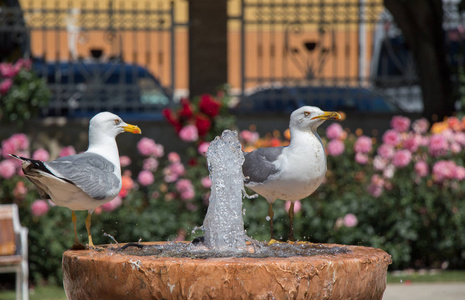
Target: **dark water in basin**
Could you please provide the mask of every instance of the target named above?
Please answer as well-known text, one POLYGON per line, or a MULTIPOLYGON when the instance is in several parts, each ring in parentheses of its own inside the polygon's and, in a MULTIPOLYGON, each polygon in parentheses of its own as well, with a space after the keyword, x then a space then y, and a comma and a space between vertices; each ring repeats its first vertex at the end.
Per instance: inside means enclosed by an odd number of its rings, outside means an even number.
POLYGON ((351 253, 351 250, 343 246, 329 246, 321 244, 305 243, 276 243, 269 245, 263 242, 254 241, 248 244, 247 249, 242 251, 222 250, 209 250, 201 243, 170 242, 158 245, 149 245, 132 243, 127 246, 118 248, 112 247, 107 249, 109 251, 125 255, 148 256, 201 259, 234 257, 243 258, 265 258, 274 257, 283 258, 299 256, 332 255, 351 253))

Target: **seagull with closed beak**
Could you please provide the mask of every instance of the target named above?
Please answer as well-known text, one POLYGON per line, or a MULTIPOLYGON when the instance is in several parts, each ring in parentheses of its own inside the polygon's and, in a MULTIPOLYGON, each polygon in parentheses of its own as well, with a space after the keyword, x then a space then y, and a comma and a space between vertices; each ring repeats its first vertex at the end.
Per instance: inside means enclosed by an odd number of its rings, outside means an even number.
POLYGON ((323 181, 327 168, 325 149, 316 129, 325 121, 329 119, 342 119, 338 112, 326 112, 317 107, 305 106, 296 110, 291 114, 289 127, 290 131, 290 144, 285 147, 279 147, 261 148, 245 154, 245 161, 242 167, 246 186, 264 197, 269 204, 269 211, 271 239, 274 239, 273 230, 273 211, 272 206, 275 200, 279 199, 291 202, 288 214, 290 222, 289 240, 294 241, 293 223, 294 215, 294 202, 307 197, 313 193, 323 181))
POLYGON ((26 177, 37 187, 41 196, 52 201, 57 205, 69 208, 72 212, 72 220, 74 228, 74 246, 70 249, 84 249, 85 247, 80 243, 77 235, 75 210, 87 210, 86 225, 88 236, 88 247, 92 249, 98 248, 93 243, 90 229, 92 212, 98 207, 114 199, 121 190, 122 184, 118 148, 114 137, 125 131, 140 135, 141 131, 138 126, 127 124, 117 115, 107 112, 103 112, 96 115, 90 120, 89 129, 89 149, 83 153, 59 158, 53 161, 47 162, 25 158, 12 154, 10 155, 22 161, 22 168, 26 177))

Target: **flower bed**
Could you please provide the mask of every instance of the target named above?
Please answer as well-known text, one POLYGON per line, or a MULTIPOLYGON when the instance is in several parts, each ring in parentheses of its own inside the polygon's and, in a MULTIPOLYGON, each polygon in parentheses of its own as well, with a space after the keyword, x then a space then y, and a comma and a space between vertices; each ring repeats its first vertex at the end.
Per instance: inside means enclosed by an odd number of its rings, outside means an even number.
MULTIPOLYGON (((392 119, 392 128, 378 137, 366 137, 361 130, 351 133, 342 128, 343 123, 332 123, 322 135, 328 154, 328 173, 322 185, 310 198, 295 202, 295 237, 315 242, 336 243, 370 246, 383 249, 393 256, 393 268, 420 267, 465 267, 465 171, 464 166, 465 150, 465 120, 453 117, 431 126, 424 120, 411 121, 405 117, 397 116, 392 119)), ((233 128, 235 120, 228 113, 226 92, 215 96, 205 95, 191 101, 183 100, 180 110, 165 110, 165 115, 186 145, 184 153, 165 153, 164 147, 149 137, 141 137, 132 157, 122 156, 123 188, 116 199, 96 209, 93 216, 92 230, 95 244, 112 242, 102 234, 109 233, 119 241, 191 240, 202 233, 191 234, 194 227, 202 225, 208 204, 210 181, 204 156, 210 140, 227 128, 233 128)), ((43 160, 54 159, 47 150, 30 144, 27 135, 16 134, 1 142, 0 175, 0 203, 19 203, 22 224, 30 228, 30 270, 35 280, 46 279, 61 281, 61 256, 64 250, 71 245, 72 235, 71 214, 68 209, 52 207, 53 203, 40 198, 32 184, 25 179, 18 163, 7 156, 10 152, 43 160)), ((259 240, 270 239, 267 218, 268 204, 263 198, 244 200, 244 223, 248 235, 259 240)), ((239 134, 245 152, 259 147, 286 145, 289 140, 289 132, 280 133, 276 131, 260 138, 253 125, 239 134)), ((276 201, 275 206, 275 232, 277 237, 287 238, 289 202, 276 201)), ((84 223, 85 213, 78 214, 78 228, 82 241, 86 240, 84 223)), ((74 147, 62 147, 60 156, 74 154, 74 147)))

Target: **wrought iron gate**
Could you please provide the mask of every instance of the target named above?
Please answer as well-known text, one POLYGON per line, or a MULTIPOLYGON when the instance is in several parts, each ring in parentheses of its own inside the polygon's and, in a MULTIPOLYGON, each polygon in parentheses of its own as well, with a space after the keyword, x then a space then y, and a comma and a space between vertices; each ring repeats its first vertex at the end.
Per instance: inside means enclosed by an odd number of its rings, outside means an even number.
MULTIPOLYGON (((336 0, 332 1, 316 0, 296 0, 292 1, 276 0, 242 0, 238 15, 231 17, 231 22, 240 22, 240 61, 239 82, 244 111, 270 110, 279 111, 291 111, 297 106, 309 104, 335 109, 393 113, 398 112, 417 112, 422 110, 421 92, 419 87, 413 58, 399 30, 395 25, 390 15, 379 0, 336 0)), ((455 5, 451 3, 444 3, 445 17, 445 27, 449 35, 459 32, 462 21, 455 5)), ((465 36, 459 34, 458 42, 463 43, 465 36)), ((450 53, 452 59, 457 53, 450 53)))

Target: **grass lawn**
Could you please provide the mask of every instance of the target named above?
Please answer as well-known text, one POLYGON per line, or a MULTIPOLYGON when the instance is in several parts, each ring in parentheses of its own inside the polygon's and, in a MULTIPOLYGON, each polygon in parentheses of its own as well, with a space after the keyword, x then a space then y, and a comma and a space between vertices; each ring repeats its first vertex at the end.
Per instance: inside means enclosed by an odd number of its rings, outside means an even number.
MULTIPOLYGON (((387 278, 388 284, 402 283, 409 282, 415 283, 424 282, 465 282, 465 271, 438 271, 434 272, 430 271, 418 272, 398 271, 400 272, 389 272, 387 278)), ((64 291, 62 287, 54 286, 42 286, 30 291, 30 300, 65 300, 67 299, 64 291)), ((13 290, 4 291, 0 290, 0 299, 5 300, 15 300, 15 291, 13 290)))
POLYGON ((407 271, 389 272, 387 278, 387 283, 402 283, 409 282, 413 283, 424 282, 465 282, 465 271, 436 271, 423 271, 411 272, 407 271))
MULTIPOLYGON (((62 287, 54 286, 39 286, 29 292, 29 299, 32 300, 67 300, 65 293, 62 287)), ((9 290, 7 291, 0 291, 0 299, 5 300, 15 300, 15 290, 9 290)))

